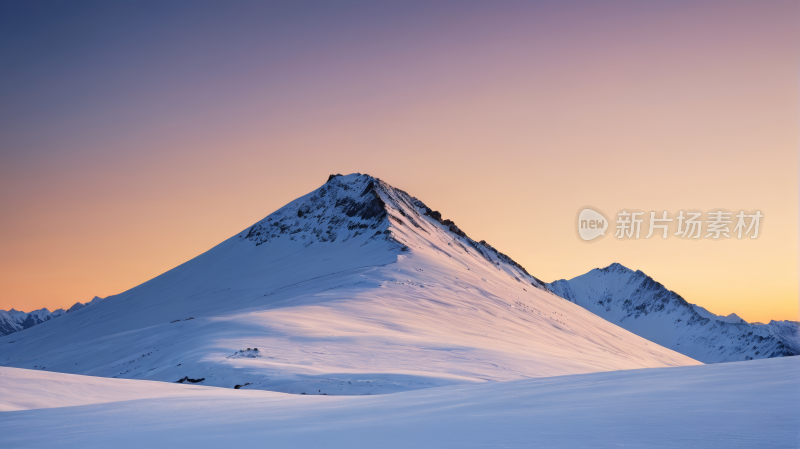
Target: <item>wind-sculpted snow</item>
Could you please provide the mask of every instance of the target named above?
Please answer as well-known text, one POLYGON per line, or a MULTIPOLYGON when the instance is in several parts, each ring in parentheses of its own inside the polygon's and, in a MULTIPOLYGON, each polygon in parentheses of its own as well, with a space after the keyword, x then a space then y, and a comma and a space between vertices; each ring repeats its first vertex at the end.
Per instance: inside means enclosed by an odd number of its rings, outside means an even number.
POLYGON ((108 379, 0 367, 0 411, 0 444, 4 447, 84 448, 88 447, 175 448, 264 447, 293 448, 787 448, 797 448, 800 423, 800 357, 712 365, 620 371, 435 388, 376 397, 346 397, 289 395, 275 392, 206 387, 186 381, 181 384, 122 379, 108 379))
POLYGON ((725 362, 799 355, 800 351, 797 338, 799 328, 798 323, 789 321, 773 322, 767 325, 748 323, 734 314, 726 317, 715 315, 700 307, 688 303, 681 297, 640 271, 635 272, 616 263, 602 269, 596 269, 570 280, 559 280, 547 285, 550 291, 642 337, 705 363, 725 362))
POLYGON ((87 375, 170 382, 195 380, 200 385, 266 390, 309 395, 372 395, 448 385, 651 367, 693 365, 699 362, 638 337, 541 288, 543 284, 510 258, 484 242, 471 239, 452 222, 411 195, 368 175, 333 176, 320 188, 292 202, 205 253, 133 289, 0 339, 0 365, 87 375), (231 356, 246 350, 255 357, 231 356))

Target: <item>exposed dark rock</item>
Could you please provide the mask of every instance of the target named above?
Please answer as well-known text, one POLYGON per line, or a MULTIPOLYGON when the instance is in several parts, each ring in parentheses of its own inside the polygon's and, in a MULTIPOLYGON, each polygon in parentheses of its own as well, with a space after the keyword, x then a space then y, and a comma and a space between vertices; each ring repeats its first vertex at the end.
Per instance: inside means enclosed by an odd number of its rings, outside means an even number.
POLYGON ((23 329, 27 329, 50 319, 52 318, 48 315, 44 318, 46 319, 41 319, 37 316, 30 312, 22 323, 23 329))
POLYGON ((201 382, 205 380, 205 378, 195 379, 191 379, 187 376, 173 383, 182 383, 186 382, 193 383, 197 383, 201 382))
MULTIPOLYGON (((286 238, 310 243, 345 241, 365 233, 370 229, 376 230, 370 240, 379 238, 382 231, 384 240, 398 242, 398 249, 405 251, 409 249, 405 244, 394 238, 388 228, 390 220, 400 226, 412 227, 418 232, 431 233, 419 223, 423 217, 429 217, 454 236, 454 244, 466 250, 465 242, 477 251, 480 255, 493 264, 504 262, 519 270, 531 285, 540 288, 545 288, 543 283, 529 274, 523 267, 485 242, 479 243, 471 239, 451 220, 442 218, 442 214, 428 207, 421 201, 369 175, 354 174, 346 177, 331 175, 326 183, 299 203, 291 203, 250 228, 243 239, 254 241, 257 246, 279 238, 286 238), (387 206, 383 198, 392 203, 392 207, 387 206), (406 206, 405 211, 393 204, 406 206), (396 215, 389 215, 388 210, 396 211, 396 215)), ((520 277, 513 276, 521 282, 520 277)))

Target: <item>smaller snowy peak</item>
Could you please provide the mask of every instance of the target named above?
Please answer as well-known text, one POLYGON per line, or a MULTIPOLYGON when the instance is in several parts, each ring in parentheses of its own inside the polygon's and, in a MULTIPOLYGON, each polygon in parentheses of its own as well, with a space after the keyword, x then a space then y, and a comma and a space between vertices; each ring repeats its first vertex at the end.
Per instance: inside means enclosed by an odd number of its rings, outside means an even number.
MULTIPOLYGON (((634 270, 632 270, 619 263, 615 262, 604 268, 599 268, 595 270, 608 274, 621 274, 626 275, 634 273, 634 270)), ((643 274, 642 272, 638 271, 636 272, 643 274)))
POLYGON ((777 338, 780 340, 795 353, 800 355, 800 322, 787 320, 779 321, 772 320, 767 324, 758 324, 758 326, 764 327, 777 338))
POLYGON ((24 324, 29 313, 19 311, 12 308, 8 311, 0 310, 0 335, 6 335, 25 329, 24 324))
POLYGON ((44 308, 28 313, 25 319, 22 324, 24 330, 39 324, 52 318, 52 316, 49 310, 44 308))
POLYGON ((12 308, 7 312, 12 318, 15 322, 21 323, 27 317, 27 313, 25 312, 19 311, 12 308))
POLYGON ((11 311, 0 310, 0 335, 6 335, 22 330, 22 324, 15 319, 16 317, 9 312, 11 311))
POLYGON ((736 314, 732 313, 727 316, 724 318, 728 321, 726 322, 735 323, 742 324, 742 323, 746 324, 747 322, 736 314))
POLYGON ((792 337, 797 329, 790 324, 776 325, 750 324, 735 314, 724 316, 714 314, 702 307, 690 303, 641 271, 634 271, 618 263, 613 263, 607 267, 592 270, 585 274, 569 280, 558 280, 546 286, 553 293, 583 307, 607 320, 649 340, 705 363, 709 363, 800 355, 800 342, 792 337))
POLYGON ((69 313, 74 312, 83 308, 85 305, 79 302, 76 302, 75 304, 68 309, 67 308, 66 313, 69 313))

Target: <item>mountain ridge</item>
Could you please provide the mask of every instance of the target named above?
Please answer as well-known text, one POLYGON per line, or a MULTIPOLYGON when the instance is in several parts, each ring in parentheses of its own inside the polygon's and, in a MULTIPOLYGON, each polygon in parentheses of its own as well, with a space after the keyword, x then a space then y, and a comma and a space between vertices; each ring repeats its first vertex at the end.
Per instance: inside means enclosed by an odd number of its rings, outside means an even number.
POLYGON ((796 336, 800 328, 800 323, 791 321, 773 321, 768 324, 750 324, 733 313, 727 317, 716 315, 699 306, 689 303, 677 293, 668 289, 640 270, 635 271, 618 263, 613 263, 606 267, 595 269, 569 280, 558 280, 546 285, 551 292, 649 340, 706 363, 712 363, 800 355, 800 345, 796 336))
POLYGON ((37 309, 30 312, 24 312, 18 311, 13 308, 8 311, 0 310, 0 335, 8 335, 35 326, 51 319, 60 317, 67 313, 76 311, 94 302, 103 299, 96 296, 92 300, 85 303, 77 302, 66 310, 60 308, 51 312, 46 308, 37 309))

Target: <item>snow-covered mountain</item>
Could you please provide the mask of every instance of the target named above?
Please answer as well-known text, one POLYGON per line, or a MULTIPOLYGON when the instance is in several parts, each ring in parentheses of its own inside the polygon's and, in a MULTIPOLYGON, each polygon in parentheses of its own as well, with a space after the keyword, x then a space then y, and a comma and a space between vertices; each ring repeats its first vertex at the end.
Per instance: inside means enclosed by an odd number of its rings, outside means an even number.
POLYGON ((23 329, 22 324, 28 314, 24 312, 18 311, 12 308, 10 311, 0 310, 0 332, 3 336, 23 329))
POLYGON ((792 321, 773 321, 768 324, 755 323, 751 324, 734 314, 727 316, 716 315, 699 306, 690 304, 678 295, 642 272, 630 270, 617 262, 605 268, 596 269, 570 280, 559 280, 548 284, 548 289, 557 295, 585 308, 609 321, 649 340, 705 363, 725 362, 798 355, 800 351, 800 323, 792 321))
POLYGON ((42 323, 51 319, 59 317, 65 314, 82 308, 103 299, 95 296, 92 300, 86 303, 77 302, 67 310, 62 309, 58 309, 52 312, 45 308, 40 309, 29 312, 23 312, 12 309, 8 311, 0 310, 0 335, 6 335, 26 329, 42 323))
POLYGON ((97 376, 141 379, 308 394, 377 394, 459 383, 474 383, 626 369, 699 364, 695 360, 641 338, 547 291, 543 284, 515 262, 485 242, 472 240, 451 221, 405 192, 367 175, 331 176, 323 186, 285 206, 198 257, 128 291, 0 339, 0 365, 97 376))

